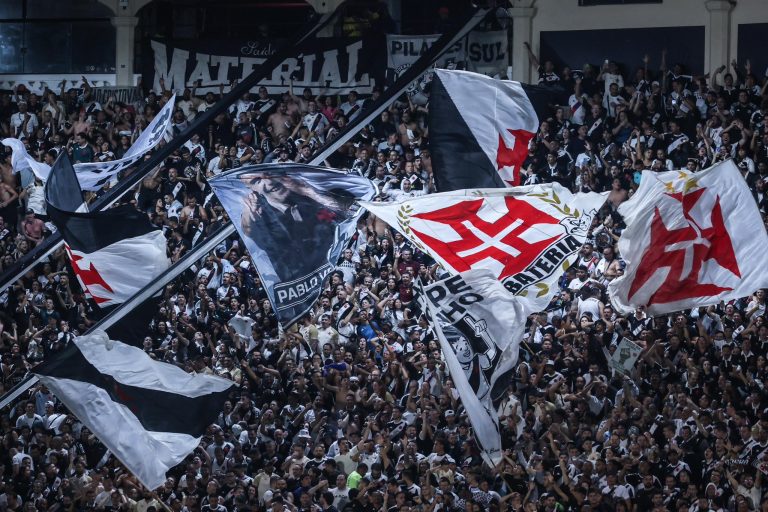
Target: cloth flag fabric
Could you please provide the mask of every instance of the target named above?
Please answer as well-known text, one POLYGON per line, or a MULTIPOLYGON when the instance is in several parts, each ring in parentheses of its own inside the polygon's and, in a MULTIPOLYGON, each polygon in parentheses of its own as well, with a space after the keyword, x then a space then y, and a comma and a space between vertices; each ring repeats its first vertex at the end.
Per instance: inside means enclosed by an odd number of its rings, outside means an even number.
POLYGON ((82 196, 69 156, 64 153, 57 158, 45 188, 47 212, 52 222, 62 234, 72 267, 82 287, 100 307, 114 306, 126 301, 170 266, 166 253, 166 240, 161 230, 150 223, 146 214, 126 204, 100 212, 74 211, 82 202, 82 196))
POLYGON ((496 79, 467 71, 437 69, 430 87, 429 129, 431 150, 436 187, 440 192, 472 188, 494 188, 520 185, 520 168, 528 154, 529 143, 536 134, 541 120, 545 119, 550 104, 556 102, 555 91, 549 88, 496 79))
POLYGON ((84 425, 88 427, 121 462, 149 489, 155 489, 164 483, 166 471, 181 461, 197 447, 207 427, 214 422, 234 382, 213 376, 188 374, 178 367, 153 360, 139 348, 109 339, 102 330, 91 334, 78 337, 62 351, 34 368, 33 372, 84 425))
POLYGON ((505 397, 518 361, 519 346, 525 330, 527 316, 532 312, 528 299, 512 296, 489 270, 472 270, 434 283, 423 289, 433 318, 436 331, 447 366, 475 432, 475 437, 485 457, 494 465, 502 459, 502 448, 499 421, 497 411, 500 403, 505 397))
POLYGON ((356 223, 363 210, 355 205, 356 200, 370 200, 377 192, 371 181, 359 176, 301 164, 268 164, 243 167, 217 176, 209 182, 237 229, 256 266, 281 324, 287 328, 309 311, 312 305, 319 297, 324 280, 333 269, 344 247, 356 230, 356 223))
POLYGON ((630 200, 622 204, 618 210, 627 225, 618 242, 619 251, 626 264, 624 275, 610 282, 609 290, 614 307, 623 314, 629 314, 639 306, 646 306, 648 315, 659 315, 690 308, 705 306, 749 295, 758 289, 768 287, 768 273, 765 269, 765 256, 768 252, 768 236, 751 192, 733 161, 727 160, 700 172, 674 171, 659 173, 644 170, 639 188, 630 200))
MULTIPOLYGON (((137 163, 164 138, 172 134, 172 117, 175 101, 175 95, 162 108, 121 159, 112 161, 74 164, 80 186, 84 190, 94 191, 98 190, 108 183, 121 171, 137 163)), ((24 169, 31 169, 36 176, 43 181, 47 181, 51 171, 51 167, 34 159, 26 150, 23 141, 12 138, 2 139, 2 143, 12 149, 11 161, 14 172, 19 172, 24 169)))
POLYGON ((27 151, 23 141, 15 138, 6 138, 2 140, 2 144, 12 149, 11 162, 14 173, 18 173, 24 170, 29 170, 43 182, 47 181, 51 168, 48 164, 35 160, 27 151))
POLYGON ((515 295, 527 297, 543 310, 556 290, 555 284, 566 268, 574 263, 587 236, 594 216, 606 201, 606 194, 588 193, 573 194, 558 183, 503 189, 482 189, 447 192, 418 197, 398 203, 360 203, 367 209, 400 232, 418 248, 432 257, 450 272, 455 274, 472 269, 488 269, 515 295))

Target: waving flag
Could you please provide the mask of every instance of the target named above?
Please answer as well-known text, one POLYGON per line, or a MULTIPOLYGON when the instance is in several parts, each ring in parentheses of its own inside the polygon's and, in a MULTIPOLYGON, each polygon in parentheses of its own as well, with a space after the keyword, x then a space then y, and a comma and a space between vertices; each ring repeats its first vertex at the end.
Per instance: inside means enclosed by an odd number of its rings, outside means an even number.
POLYGON ((447 366, 475 432, 475 438, 489 464, 495 465, 502 459, 502 444, 497 410, 512 380, 512 374, 518 361, 519 346, 524 333, 527 315, 534 312, 528 299, 512 296, 496 278, 494 274, 486 270, 472 270, 432 284, 424 289, 447 366))
POLYGON ((441 192, 471 188, 492 188, 520 185, 520 168, 528 154, 529 143, 537 132, 540 122, 547 118, 550 104, 555 102, 555 94, 552 89, 496 79, 472 72, 437 69, 430 89, 429 127, 431 152, 437 189, 441 192))
POLYGON ((643 172, 641 185, 632 198, 618 207, 627 225, 618 243, 620 254, 627 264, 624 275, 610 283, 609 290, 613 304, 621 313, 629 314, 639 306, 647 306, 648 314, 657 315, 711 304, 748 295, 758 289, 768 287, 768 273, 765 269, 765 256, 768 252, 768 236, 750 190, 731 159, 700 172, 674 171, 661 173, 643 172))
POLYGON ((47 212, 52 222, 62 234, 72 267, 82 287, 100 307, 114 306, 127 300, 168 267, 169 261, 166 255, 166 240, 161 230, 150 223, 146 214, 126 205, 99 212, 83 212, 82 195, 69 156, 63 152, 55 162, 45 188, 47 212))
POLYGON ((585 241, 594 216, 604 203, 607 195, 598 193, 574 194, 556 183, 506 189, 485 189, 447 192, 423 196, 398 203, 361 203, 364 207, 399 231, 417 247, 432 257, 453 274, 473 269, 487 269, 514 294, 534 299, 541 307, 545 306, 556 289, 554 285, 565 269, 575 261, 578 251, 585 241))
POLYGON ((31 170, 41 181, 45 182, 50 174, 51 168, 48 164, 35 160, 27 151, 23 141, 15 138, 6 138, 2 140, 2 144, 11 148, 12 152, 11 159, 11 165, 14 173, 18 173, 24 170, 31 170))
POLYGON ((155 489, 164 483, 166 471, 179 463, 197 447, 207 427, 214 422, 234 383, 219 377, 189 374, 173 365, 154 361, 142 350, 108 338, 104 332, 98 331, 92 334, 78 337, 62 351, 32 370, 84 425, 88 427, 127 468, 149 489, 155 489))
MULTIPOLYGON (((121 171, 137 163, 164 138, 171 133, 172 117, 175 101, 175 95, 162 108, 121 159, 112 161, 74 164, 80 186, 83 190, 96 191, 109 182, 121 171)), ((26 168, 31 169, 37 177, 43 181, 47 180, 51 172, 51 167, 44 163, 39 162, 29 155, 22 140, 7 138, 2 140, 2 144, 12 149, 11 161, 14 172, 18 172, 26 168)))
POLYGON ((301 164, 270 164, 244 167, 220 175, 210 181, 211 186, 234 223, 252 258, 283 327, 288 327, 305 314, 319 297, 324 280, 337 262, 345 245, 355 231, 357 220, 363 211, 354 204, 357 199, 370 199, 377 193, 371 181, 359 176, 301 164))

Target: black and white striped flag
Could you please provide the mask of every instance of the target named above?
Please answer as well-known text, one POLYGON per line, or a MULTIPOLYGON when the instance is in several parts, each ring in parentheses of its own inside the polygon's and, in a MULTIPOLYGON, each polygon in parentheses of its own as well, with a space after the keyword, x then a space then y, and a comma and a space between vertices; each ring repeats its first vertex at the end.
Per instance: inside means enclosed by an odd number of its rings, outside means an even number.
POLYGON ((189 374, 175 366, 153 360, 139 348, 109 339, 102 330, 92 334, 81 336, 52 358, 35 367, 32 371, 69 409, 149 489, 155 489, 164 483, 166 471, 179 463, 197 447, 207 427, 215 421, 234 383, 215 376, 189 374))

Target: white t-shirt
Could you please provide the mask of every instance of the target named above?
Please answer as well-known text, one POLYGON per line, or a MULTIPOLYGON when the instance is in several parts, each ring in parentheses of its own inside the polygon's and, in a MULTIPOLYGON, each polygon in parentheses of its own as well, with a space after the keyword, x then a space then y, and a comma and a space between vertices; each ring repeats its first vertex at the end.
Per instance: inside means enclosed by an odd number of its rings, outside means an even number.
POLYGON ((606 95, 609 92, 611 84, 616 83, 620 89, 624 87, 624 82, 623 78, 620 74, 605 73, 603 74, 605 90, 606 95))
MULTIPOLYGON (((18 111, 11 116, 10 124, 12 129, 12 135, 18 138, 23 138, 24 134, 21 132, 21 128, 24 123, 25 115, 18 111)), ((28 112, 30 118, 27 124, 27 133, 31 135, 34 133, 39 125, 37 117, 34 113, 28 112)))

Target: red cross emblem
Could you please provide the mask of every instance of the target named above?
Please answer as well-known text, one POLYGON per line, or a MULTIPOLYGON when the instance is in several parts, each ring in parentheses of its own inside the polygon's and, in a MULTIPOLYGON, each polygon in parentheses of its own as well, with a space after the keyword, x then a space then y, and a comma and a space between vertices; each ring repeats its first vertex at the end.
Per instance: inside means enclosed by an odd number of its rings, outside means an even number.
POLYGON ((665 194, 680 203, 687 226, 676 229, 668 229, 664 223, 658 207, 655 208, 651 226, 651 242, 639 260, 639 266, 628 295, 630 300, 654 274, 659 269, 668 269, 668 273, 660 287, 649 298, 648 303, 668 303, 686 299, 713 296, 732 289, 711 283, 700 283, 699 279, 702 268, 705 261, 712 260, 735 276, 740 278, 740 271, 731 240, 726 228, 718 195, 710 214, 711 226, 703 229, 690 213, 702 196, 706 188, 701 188, 690 193, 680 192, 665 194))
POLYGON ((520 129, 506 129, 514 137, 514 141, 511 147, 507 146, 502 133, 499 134, 496 162, 498 172, 508 186, 516 186, 520 184, 520 169, 527 156, 529 144, 534 135, 532 132, 520 129))
POLYGON ((106 281, 92 263, 85 264, 80 262, 85 258, 81 255, 77 254, 71 250, 69 246, 65 245, 68 254, 74 271, 81 283, 91 295, 96 303, 99 304, 110 301, 110 298, 100 297, 95 293, 95 286, 99 286, 103 289, 111 293, 115 292, 106 281))
POLYGON ((422 230, 420 223, 411 223, 411 229, 424 243, 459 273, 474 268, 486 268, 495 272, 500 280, 522 271, 540 255, 542 251, 565 234, 557 219, 533 206, 529 202, 508 196, 503 197, 489 197, 463 201, 446 208, 429 212, 414 214, 414 218, 432 222, 436 236, 431 236, 422 230), (551 225, 561 227, 552 230, 551 225), (447 236, 441 236, 439 232, 444 232, 447 236))

